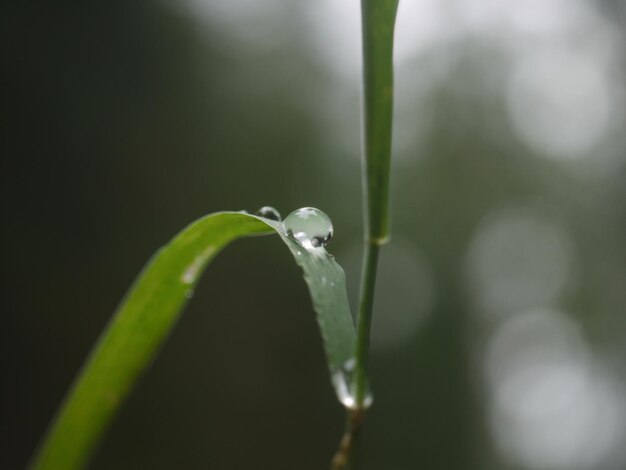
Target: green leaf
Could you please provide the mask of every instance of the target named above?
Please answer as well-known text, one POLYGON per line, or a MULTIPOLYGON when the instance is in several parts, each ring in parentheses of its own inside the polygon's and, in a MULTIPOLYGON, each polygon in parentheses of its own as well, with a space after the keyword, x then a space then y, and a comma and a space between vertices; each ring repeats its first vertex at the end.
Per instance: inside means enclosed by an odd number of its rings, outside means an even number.
POLYGON ((34 469, 75 469, 83 466, 119 407, 140 375, 149 365, 175 323, 206 266, 219 251, 232 241, 243 236, 278 233, 304 271, 304 277, 309 288, 323 339, 331 376, 354 354, 355 333, 347 299, 343 270, 323 248, 308 251, 285 234, 281 223, 238 212, 222 212, 209 215, 193 223, 176 236, 169 244, 157 252, 137 279, 87 360, 32 464, 34 469))
POLYGON ((377 244, 384 244, 389 237, 389 185, 392 133, 393 101, 393 51, 394 29, 398 0, 362 0, 363 81, 364 87, 364 180, 366 193, 368 234, 369 239, 377 244))

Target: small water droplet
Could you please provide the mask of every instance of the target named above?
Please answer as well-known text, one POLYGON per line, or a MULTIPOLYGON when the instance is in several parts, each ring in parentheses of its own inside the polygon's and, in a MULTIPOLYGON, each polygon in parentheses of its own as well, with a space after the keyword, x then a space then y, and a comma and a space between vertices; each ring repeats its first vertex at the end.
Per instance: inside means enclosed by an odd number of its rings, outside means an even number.
POLYGON ((333 227, 330 218, 323 212, 318 209, 310 207, 305 207, 297 210, 288 215, 284 221, 284 227, 288 235, 298 241, 302 246, 308 250, 320 247, 324 247, 331 239, 333 235, 333 227))
POLYGON ((239 213, 244 214, 248 214, 250 213, 246 210, 240 210, 239 213))
POLYGON ((214 253, 215 249, 213 246, 209 245, 204 250, 186 269, 181 277, 181 281, 185 284, 192 284, 196 281, 206 262, 210 256, 214 253))
POLYGON ((188 300, 189 299, 193 298, 194 294, 194 290, 192 289, 187 289, 185 292, 185 296, 188 300))
POLYGON ((280 214, 274 207, 268 206, 264 206, 256 211, 255 215, 271 220, 278 221, 283 220, 280 214))
MULTIPOLYGON (((356 362, 353 357, 345 362, 342 366, 333 376, 333 381, 339 401, 348 409, 356 409, 357 407, 356 395, 353 384, 353 378, 356 362)), ((373 402, 373 397, 368 389, 362 407, 365 409, 369 408, 373 402)))

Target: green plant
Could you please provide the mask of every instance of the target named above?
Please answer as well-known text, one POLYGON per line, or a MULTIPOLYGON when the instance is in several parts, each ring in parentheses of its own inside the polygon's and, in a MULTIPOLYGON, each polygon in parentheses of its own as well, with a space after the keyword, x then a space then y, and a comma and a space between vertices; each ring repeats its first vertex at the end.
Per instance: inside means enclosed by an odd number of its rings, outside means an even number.
POLYGON ((389 221, 389 190, 393 105, 393 49, 394 29, 398 0, 362 0, 363 87, 364 93, 363 105, 364 137, 363 162, 364 170, 365 228, 365 249, 359 298, 359 313, 357 323, 356 363, 353 386, 357 405, 348 411, 347 428, 333 463, 335 470, 356 465, 358 442, 365 411, 368 391, 367 374, 369 343, 378 259, 381 246, 388 242, 390 236, 389 221))
POLYGON ((278 234, 304 272, 323 339, 331 379, 340 400, 348 410, 347 428, 332 468, 356 468, 358 441, 365 411, 370 402, 367 381, 367 361, 377 263, 380 247, 389 240, 389 221, 388 210, 393 88, 392 71, 393 30, 398 0, 362 0, 364 72, 364 179, 366 215, 365 251, 358 317, 355 328, 348 305, 343 271, 323 246, 332 233, 332 226, 326 226, 323 214, 309 208, 293 213, 282 224, 271 209, 265 207, 257 216, 239 212, 222 212, 209 215, 191 224, 155 255, 135 282, 86 362, 32 463, 35 469, 69 469, 82 467, 126 396, 140 375, 148 366, 175 323, 203 271, 215 255, 230 242, 244 236, 278 234))

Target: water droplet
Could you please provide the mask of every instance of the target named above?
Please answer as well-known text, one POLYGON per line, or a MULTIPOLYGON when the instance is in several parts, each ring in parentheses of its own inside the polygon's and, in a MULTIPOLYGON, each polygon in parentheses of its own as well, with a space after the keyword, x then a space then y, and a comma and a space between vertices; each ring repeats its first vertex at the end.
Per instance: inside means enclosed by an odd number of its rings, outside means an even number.
POLYGON ((288 235, 296 240, 305 248, 309 250, 320 247, 324 247, 331 239, 333 235, 333 227, 330 218, 323 212, 318 209, 310 207, 306 207, 296 210, 287 216, 284 221, 284 227, 288 235))
POLYGON ((240 210, 239 213, 244 214, 248 214, 250 213, 246 210, 240 210))
POLYGON ((189 299, 193 298, 194 294, 194 290, 192 289, 187 289, 185 292, 185 296, 188 300, 189 299))
POLYGON ((256 211, 255 215, 271 220, 278 221, 283 220, 280 214, 274 207, 268 206, 264 206, 256 211))
MULTIPOLYGON (((354 390, 353 378, 356 362, 353 357, 345 362, 342 366, 333 376, 333 381, 339 401, 348 409, 356 409, 357 405, 356 394, 354 390)), ((365 409, 369 408, 373 402, 373 396, 368 389, 362 407, 365 409)))
POLYGON ((209 259, 216 249, 213 246, 209 245, 204 250, 186 269, 181 277, 181 281, 185 284, 191 285, 196 281, 208 259, 209 259))

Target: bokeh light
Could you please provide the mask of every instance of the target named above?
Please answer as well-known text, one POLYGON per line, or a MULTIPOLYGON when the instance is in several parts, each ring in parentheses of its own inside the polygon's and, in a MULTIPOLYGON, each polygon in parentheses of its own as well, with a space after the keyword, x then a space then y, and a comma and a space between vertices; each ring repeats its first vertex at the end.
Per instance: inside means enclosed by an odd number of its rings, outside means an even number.
POLYGON ((477 307, 481 313, 495 317, 513 314, 520 310, 546 305, 557 305, 564 291, 575 282, 576 261, 573 243, 566 230, 556 222, 555 218, 527 206, 503 208, 488 215, 477 230, 468 253, 466 273, 469 289, 476 298, 477 307))
MULTIPOLYGON (((396 32, 391 241, 382 251, 372 335, 371 376, 374 399, 365 439, 364 470, 426 468, 430 470, 622 470, 626 465, 626 369, 626 236, 626 2, 615 0, 400 0, 396 32)), ((0 389, 0 468, 23 468, 73 377, 132 280, 154 252, 190 221, 210 212, 274 206, 284 215, 299 207, 317 206, 331 216, 335 232, 329 250, 345 268, 352 298, 358 290, 362 249, 360 0, 324 0, 302 3, 285 0, 165 0, 156 2, 10 2, 1 14, 3 83, 2 134, 3 245, 2 376, 8 384, 0 389)), ((204 276, 176 330, 115 423, 93 463, 93 469, 219 468, 273 470, 326 468, 345 421, 328 379, 319 334, 301 273, 277 241, 270 237, 238 242, 218 256, 204 276)))
MULTIPOLYGON (((422 253, 411 243, 401 240, 395 240, 381 253, 377 278, 377 294, 375 300, 375 309, 381 312, 374 320, 372 332, 372 346, 375 350, 389 352, 415 341, 418 334, 431 315, 436 295, 432 271, 422 253)), ((352 300, 353 309, 356 309, 361 259, 360 249, 352 248, 343 253, 338 252, 338 258, 349 274, 348 285, 352 300)))
POLYGON ((532 310, 519 313, 502 324, 495 332, 487 345, 485 368, 489 394, 492 398, 490 414, 491 432, 504 458, 522 469, 565 469, 618 468, 622 443, 625 437, 622 393, 596 362, 578 327, 566 314, 552 310, 532 310))
POLYGON ((595 58, 547 48, 527 57, 514 67, 508 89, 507 101, 512 122, 520 137, 541 155, 569 158, 592 157, 597 156, 597 147, 609 130, 611 118, 614 116, 612 96, 614 96, 610 75, 595 58))

